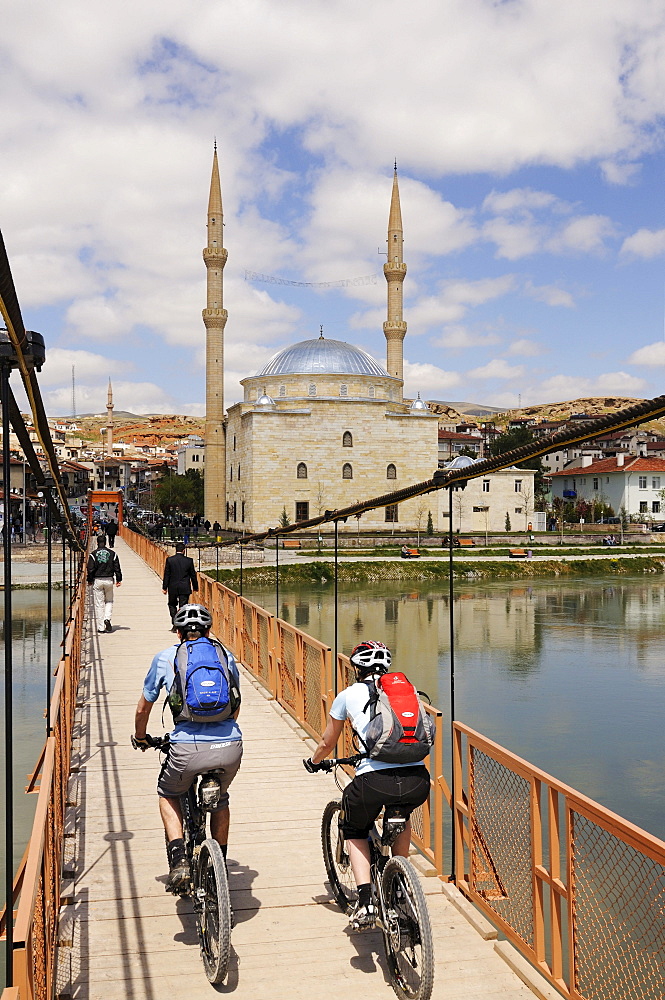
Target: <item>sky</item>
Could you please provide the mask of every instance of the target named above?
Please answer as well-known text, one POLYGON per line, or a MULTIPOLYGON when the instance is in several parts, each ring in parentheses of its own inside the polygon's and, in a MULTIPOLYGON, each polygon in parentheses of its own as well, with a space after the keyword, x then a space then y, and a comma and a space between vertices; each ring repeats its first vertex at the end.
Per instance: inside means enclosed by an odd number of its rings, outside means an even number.
MULTIPOLYGON (((596 395, 652 398, 665 390, 665 6, 661 0, 285 0, 115 0, 60 0, 52 5, 23 0, 5 8, 0 46, 0 222, 26 327, 43 333, 48 356, 39 380, 49 416, 103 410, 110 377, 116 410, 204 415, 205 269, 202 259, 214 140, 218 147, 228 262, 224 271, 226 406, 243 397, 239 380, 257 372, 278 350, 320 335, 358 345, 385 365, 386 282, 383 275, 393 164, 397 161, 405 242, 405 395, 510 408, 596 395)), ((24 399, 16 374, 11 383, 21 406, 24 399)))

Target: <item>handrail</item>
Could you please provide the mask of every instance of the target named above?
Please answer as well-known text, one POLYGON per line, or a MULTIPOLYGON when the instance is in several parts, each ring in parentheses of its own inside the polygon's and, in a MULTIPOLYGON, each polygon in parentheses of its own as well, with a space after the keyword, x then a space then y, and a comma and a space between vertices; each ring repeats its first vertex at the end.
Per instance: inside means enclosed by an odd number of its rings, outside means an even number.
MULTIPOLYGON (((2 1000, 51 1000, 55 980, 58 911, 60 904, 60 869, 64 836, 65 807, 71 755, 71 738, 81 664, 81 641, 85 606, 86 578, 86 560, 80 559, 63 642, 63 652, 56 670, 51 701, 51 731, 39 756, 34 772, 29 778, 26 792, 31 794, 39 784, 37 803, 30 840, 13 882, 13 987, 3 990, 2 1000)), ((7 913, 5 907, 0 914, 0 934, 4 934, 7 913)))

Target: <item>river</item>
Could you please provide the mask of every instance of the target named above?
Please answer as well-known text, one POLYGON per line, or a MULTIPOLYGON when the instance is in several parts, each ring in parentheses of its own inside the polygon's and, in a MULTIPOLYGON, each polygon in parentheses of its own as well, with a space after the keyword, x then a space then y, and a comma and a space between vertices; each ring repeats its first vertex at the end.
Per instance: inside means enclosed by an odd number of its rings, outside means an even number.
MULTIPOLYGON (((665 839, 665 753, 662 733, 665 689, 665 584, 659 579, 625 578, 553 582, 456 584, 454 605, 456 718, 658 837, 665 839)), ((394 652, 393 668, 403 670, 448 716, 450 683, 449 607, 447 586, 389 583, 380 586, 344 587, 339 606, 339 650, 348 654, 363 637, 384 640, 394 652)), ((332 647, 334 632, 333 587, 290 589, 280 586, 280 616, 332 647)), ((244 587, 244 596, 275 613, 275 590, 244 587)))

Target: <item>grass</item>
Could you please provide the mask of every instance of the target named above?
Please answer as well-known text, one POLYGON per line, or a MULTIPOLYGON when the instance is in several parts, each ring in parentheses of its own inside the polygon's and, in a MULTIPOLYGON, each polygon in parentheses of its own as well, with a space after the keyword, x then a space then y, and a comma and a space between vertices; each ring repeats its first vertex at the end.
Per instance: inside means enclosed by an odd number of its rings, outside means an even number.
MULTIPOLYGON (((454 564, 454 576, 458 579, 491 580, 590 576, 597 577, 622 575, 665 574, 665 557, 644 556, 623 560, 619 558, 564 560, 481 562, 465 559, 454 564)), ((338 580, 343 583, 378 583, 384 580, 436 581, 448 579, 448 561, 427 562, 400 559, 399 561, 375 563, 370 562, 340 563, 338 567, 338 580)), ((324 585, 332 584, 334 580, 334 562, 318 562, 280 565, 280 581, 287 585, 307 584, 324 585)), ((252 586, 273 585, 275 578, 275 566, 244 568, 243 582, 252 586)), ((239 570, 208 571, 210 576, 237 590, 240 577, 239 570)))

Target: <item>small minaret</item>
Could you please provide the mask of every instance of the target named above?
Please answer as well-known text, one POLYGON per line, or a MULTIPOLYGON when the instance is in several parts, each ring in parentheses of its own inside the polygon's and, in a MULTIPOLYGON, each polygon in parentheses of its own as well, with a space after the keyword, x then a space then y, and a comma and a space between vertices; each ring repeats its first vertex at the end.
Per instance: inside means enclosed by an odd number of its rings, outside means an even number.
POLYGON ((397 174, 397 167, 395 163, 388 229, 387 261, 384 265, 384 272, 387 282, 387 321, 382 325, 387 343, 387 370, 390 375, 403 381, 403 341, 408 327, 403 318, 403 292, 402 287, 407 269, 406 265, 403 261, 403 233, 397 174))
POLYGON ((206 332, 206 392, 204 502, 205 517, 212 522, 219 521, 222 526, 226 525, 225 456, 224 403, 224 332, 228 313, 223 307, 223 271, 228 255, 223 246, 223 212, 216 143, 215 141, 209 198, 207 227, 208 235, 207 246, 202 252, 207 271, 207 305, 202 314, 206 332))
POLYGON ((111 380, 109 379, 107 398, 107 403, 106 407, 107 411, 106 438, 106 450, 109 457, 113 455, 113 412, 114 406, 111 380))

